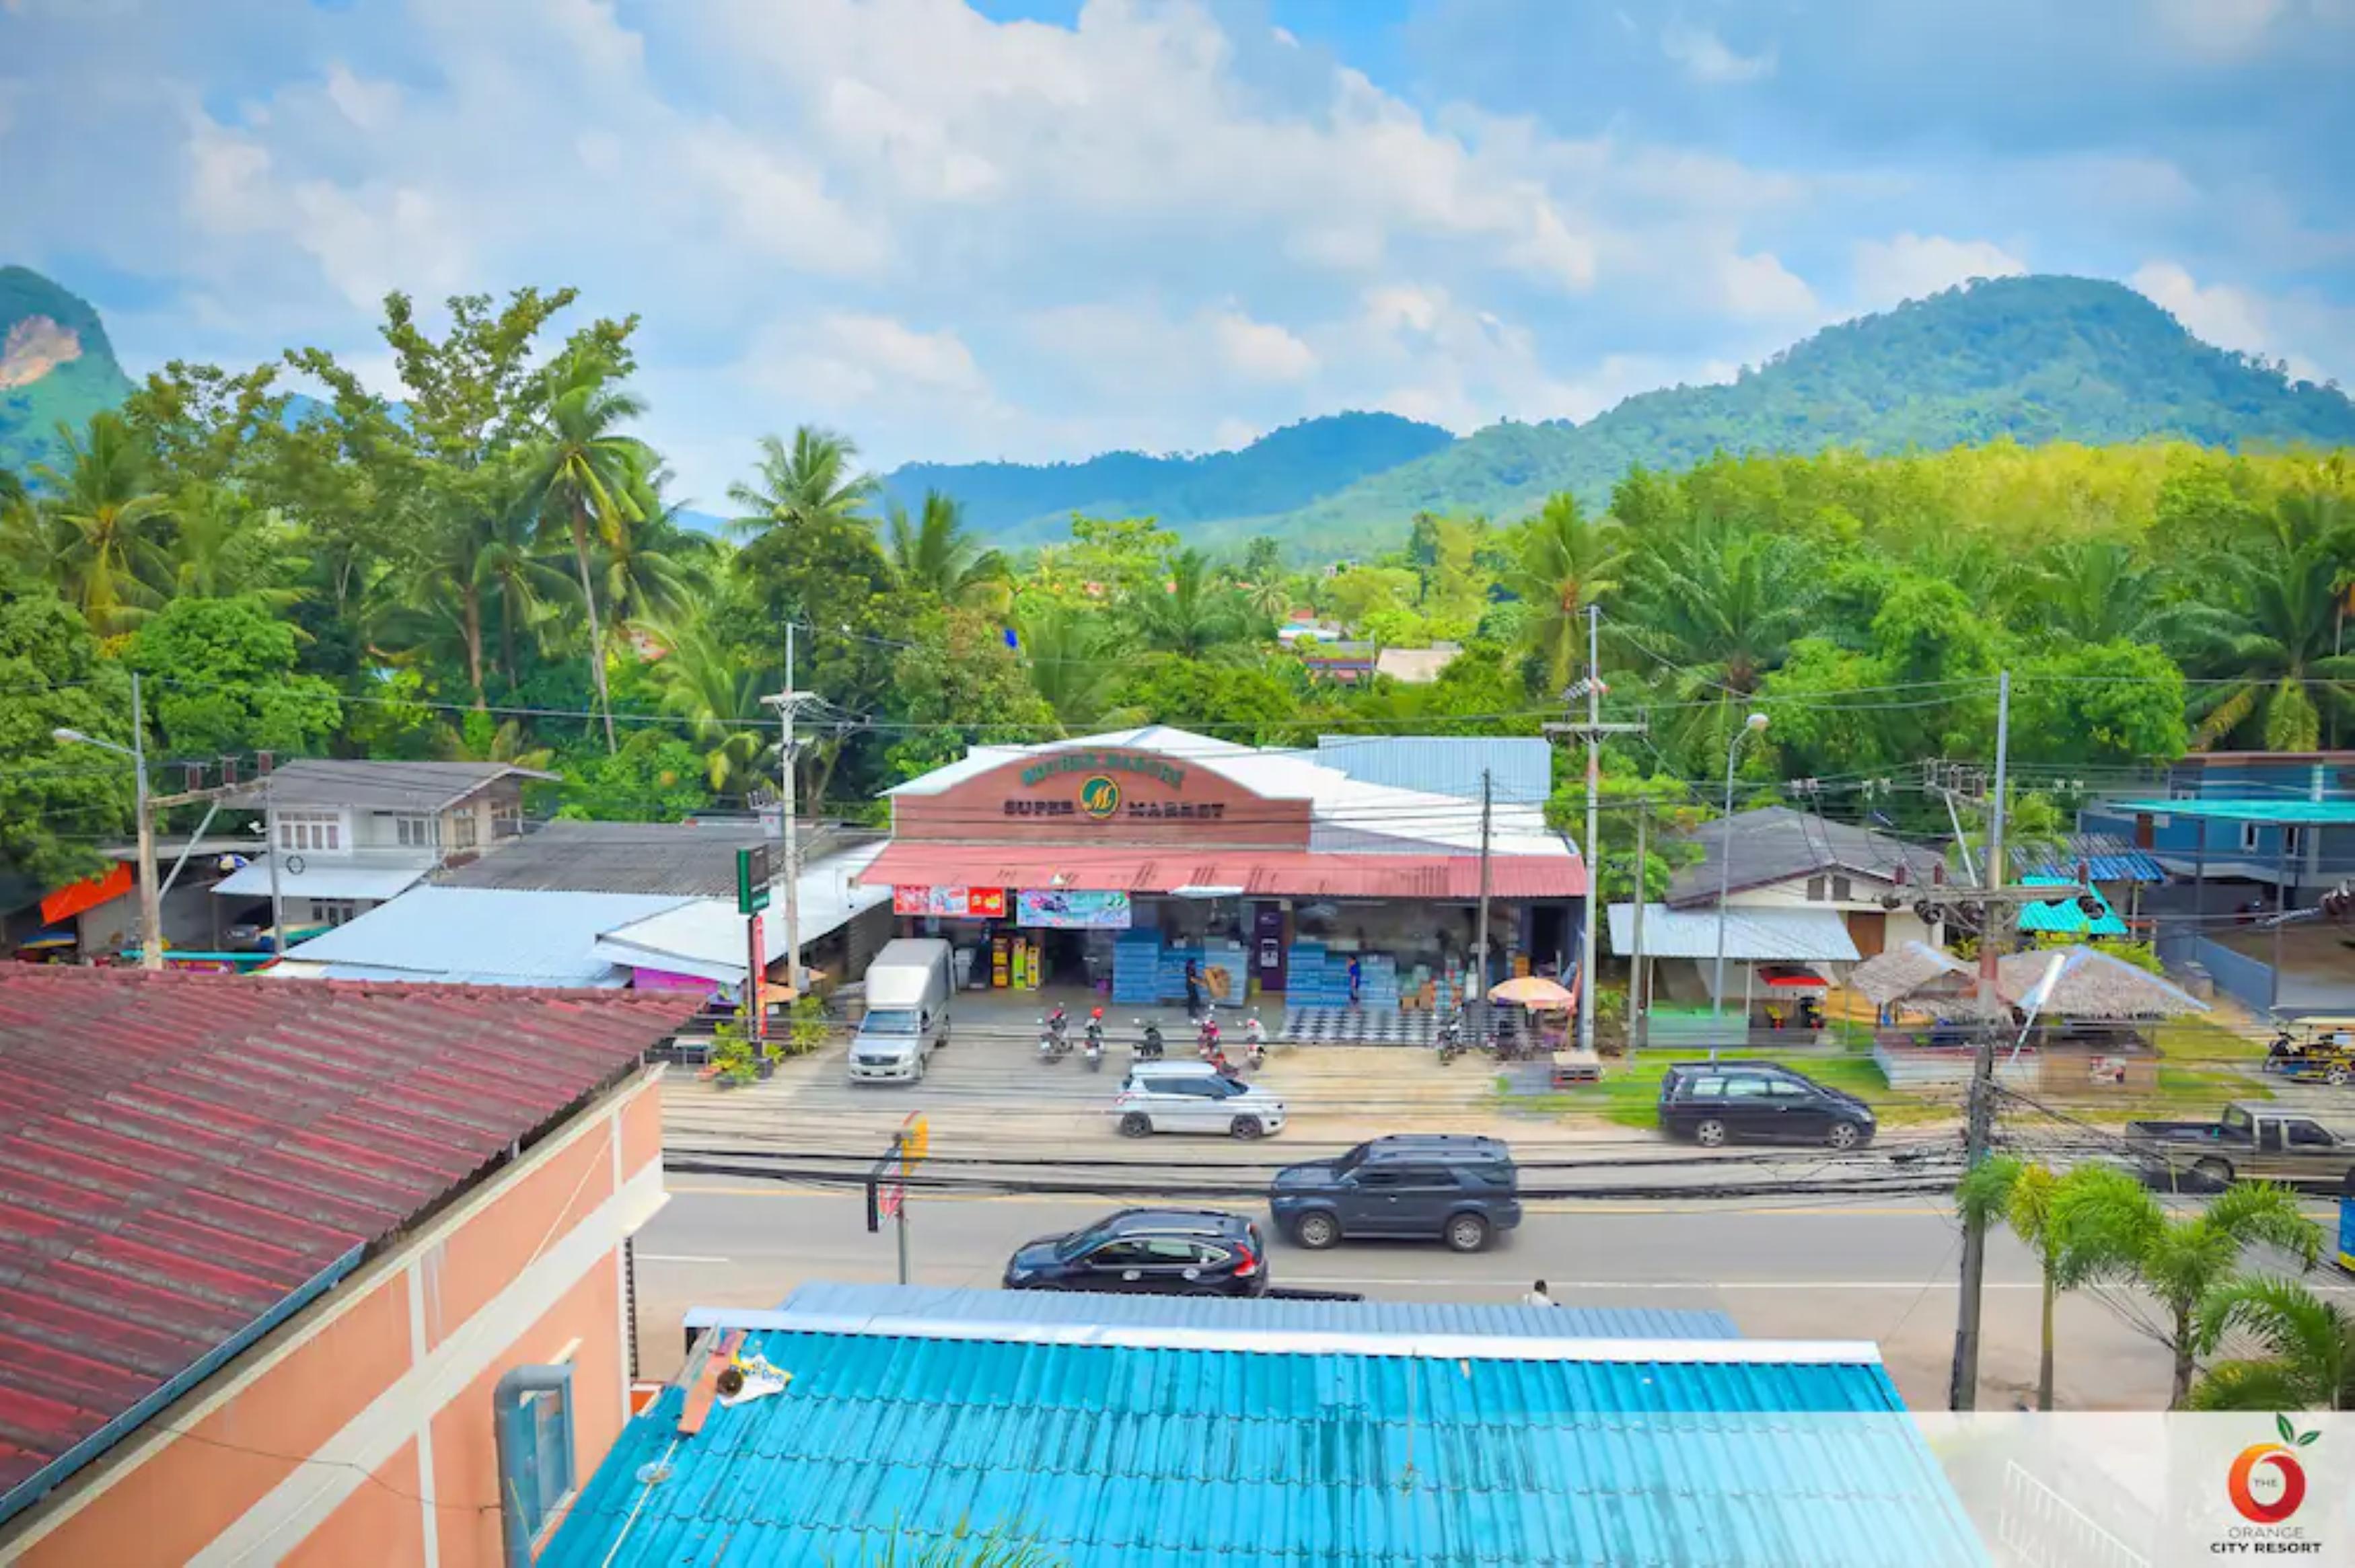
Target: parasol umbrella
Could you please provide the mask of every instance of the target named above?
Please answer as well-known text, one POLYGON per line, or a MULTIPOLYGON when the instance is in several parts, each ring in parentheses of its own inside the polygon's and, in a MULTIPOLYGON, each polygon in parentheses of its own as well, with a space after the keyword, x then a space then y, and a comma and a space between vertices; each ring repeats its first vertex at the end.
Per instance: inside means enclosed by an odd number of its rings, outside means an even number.
POLYGON ((1533 1010, 1563 1010, 1576 1005, 1576 992, 1547 978, 1533 975, 1519 977, 1499 983, 1487 993, 1491 1001, 1521 1005, 1533 1010))

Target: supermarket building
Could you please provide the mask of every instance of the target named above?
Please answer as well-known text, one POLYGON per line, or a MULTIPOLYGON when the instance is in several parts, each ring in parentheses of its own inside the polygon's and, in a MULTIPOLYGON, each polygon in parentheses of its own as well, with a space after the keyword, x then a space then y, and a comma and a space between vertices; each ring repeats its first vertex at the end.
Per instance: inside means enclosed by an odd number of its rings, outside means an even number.
POLYGON ((1382 1013, 1452 1005, 1467 986, 1481 887, 1485 783, 1492 973, 1573 973, 1585 910, 1586 870, 1571 842, 1543 821, 1552 758, 1541 739, 1332 736, 1312 749, 1258 748, 1160 726, 1034 746, 988 746, 891 789, 892 840, 864 874, 868 885, 890 885, 903 933, 946 936, 977 982, 1092 987, 1123 1005, 1181 1001, 1188 960, 1208 1001, 1282 1001, 1287 1007, 1382 1013))

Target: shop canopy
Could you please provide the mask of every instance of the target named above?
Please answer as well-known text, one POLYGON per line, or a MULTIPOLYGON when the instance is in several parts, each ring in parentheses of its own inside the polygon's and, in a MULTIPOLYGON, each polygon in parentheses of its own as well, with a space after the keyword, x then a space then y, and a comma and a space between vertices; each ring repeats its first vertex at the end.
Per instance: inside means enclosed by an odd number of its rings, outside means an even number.
MULTIPOLYGON (((1000 887, 1170 894, 1205 889, 1233 890, 1234 895, 1469 900, 1480 895, 1480 863, 1477 855, 1428 855, 1229 849, 1205 853, 1166 847, 1078 848, 1016 843, 988 846, 898 841, 887 847, 862 876, 868 885, 1000 887)), ((1491 856, 1487 893, 1496 899, 1554 899, 1582 896, 1586 889, 1583 863, 1573 856, 1491 856)))

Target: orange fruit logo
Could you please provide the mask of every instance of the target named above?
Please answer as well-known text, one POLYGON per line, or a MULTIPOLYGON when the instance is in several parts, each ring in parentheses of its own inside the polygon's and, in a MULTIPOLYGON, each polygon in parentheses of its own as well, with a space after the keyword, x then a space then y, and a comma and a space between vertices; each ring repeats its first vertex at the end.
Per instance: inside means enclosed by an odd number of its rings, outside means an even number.
POLYGON ((2234 1508, 2244 1519, 2260 1525, 2277 1525, 2293 1517, 2305 1499, 2308 1482, 2294 1449, 2312 1444, 2321 1433, 2298 1434, 2286 1416, 2275 1417, 2282 1441, 2254 1444, 2236 1456, 2229 1471, 2226 1491, 2234 1508))

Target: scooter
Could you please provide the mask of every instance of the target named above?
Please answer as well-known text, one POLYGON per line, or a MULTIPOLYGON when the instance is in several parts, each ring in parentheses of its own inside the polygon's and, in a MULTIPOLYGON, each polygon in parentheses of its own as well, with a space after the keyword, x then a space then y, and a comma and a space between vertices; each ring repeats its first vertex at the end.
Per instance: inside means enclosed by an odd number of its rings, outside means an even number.
POLYGON ((1435 1041, 1439 1061, 1442 1065, 1451 1065, 1455 1059, 1465 1054, 1465 1047, 1460 1022, 1452 1015, 1441 1021, 1437 1028, 1435 1041))
POLYGON ((1064 1007, 1059 1004, 1043 1022, 1045 1026, 1059 1042, 1065 1042, 1068 1032, 1068 1018, 1064 1007))
POLYGON ((1100 1071, 1104 1051, 1104 1034, 1100 1012, 1092 1015, 1085 1025, 1083 1054, 1090 1071, 1100 1071))
POLYGON ((1165 1041, 1156 1022, 1141 1021, 1142 1039, 1131 1048, 1135 1059, 1146 1061, 1161 1061, 1165 1055, 1165 1041))
POLYGON ((1206 1016, 1201 1022, 1198 1033, 1198 1053, 1204 1061, 1217 1060, 1221 1054, 1220 1041, 1220 1028, 1214 1016, 1206 1016))
POLYGON ((1263 1066, 1266 1056, 1267 1044, 1263 1025, 1254 1014, 1247 1020, 1244 1027, 1245 1045, 1245 1065, 1254 1072, 1263 1066))
POLYGON ((1042 1020, 1038 1044, 1039 1056, 1042 1064, 1051 1063, 1071 1053, 1070 1040, 1053 1025, 1052 1020, 1042 1020))

